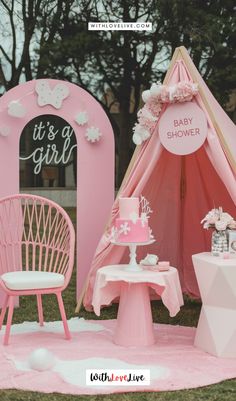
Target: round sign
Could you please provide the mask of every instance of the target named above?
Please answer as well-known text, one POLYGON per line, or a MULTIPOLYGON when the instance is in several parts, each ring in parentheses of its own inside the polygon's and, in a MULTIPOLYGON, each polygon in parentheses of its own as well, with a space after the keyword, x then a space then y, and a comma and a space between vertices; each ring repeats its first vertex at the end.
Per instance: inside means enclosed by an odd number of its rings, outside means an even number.
POLYGON ((204 112, 194 103, 190 102, 183 103, 171 104, 166 110, 160 120, 159 129, 160 141, 165 148, 172 153, 179 155, 186 155, 192 153, 201 147, 205 140, 207 135, 207 120, 204 112))

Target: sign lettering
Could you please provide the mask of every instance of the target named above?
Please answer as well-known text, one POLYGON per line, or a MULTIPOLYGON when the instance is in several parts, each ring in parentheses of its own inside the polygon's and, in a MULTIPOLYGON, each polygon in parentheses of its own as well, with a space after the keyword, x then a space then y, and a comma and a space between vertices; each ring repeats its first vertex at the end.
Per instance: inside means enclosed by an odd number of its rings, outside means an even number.
POLYGON ((72 138, 74 133, 73 129, 70 125, 66 125, 60 129, 56 129, 54 124, 49 121, 45 123, 42 121, 36 122, 33 128, 32 141, 34 149, 32 152, 25 156, 21 156, 19 160, 28 160, 32 159, 34 165, 34 173, 38 175, 41 171, 43 165, 51 165, 68 164, 71 158, 73 151, 77 146, 77 144, 73 144, 72 138))
POLYGON ((160 139, 163 146, 172 153, 179 155, 186 155, 192 153, 201 147, 205 140, 207 135, 207 120, 203 111, 193 102, 185 102, 187 103, 173 104, 168 107, 160 120, 159 131, 160 139))

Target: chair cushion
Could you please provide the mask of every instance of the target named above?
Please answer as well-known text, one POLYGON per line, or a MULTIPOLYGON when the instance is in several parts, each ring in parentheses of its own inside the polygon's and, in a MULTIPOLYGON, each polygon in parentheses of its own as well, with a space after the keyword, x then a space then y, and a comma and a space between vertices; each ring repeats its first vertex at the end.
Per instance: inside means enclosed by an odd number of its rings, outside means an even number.
POLYGON ((7 288, 11 290, 24 290, 50 288, 55 288, 63 286, 64 282, 64 275, 57 273, 37 271, 15 271, 13 272, 4 273, 1 278, 7 288))

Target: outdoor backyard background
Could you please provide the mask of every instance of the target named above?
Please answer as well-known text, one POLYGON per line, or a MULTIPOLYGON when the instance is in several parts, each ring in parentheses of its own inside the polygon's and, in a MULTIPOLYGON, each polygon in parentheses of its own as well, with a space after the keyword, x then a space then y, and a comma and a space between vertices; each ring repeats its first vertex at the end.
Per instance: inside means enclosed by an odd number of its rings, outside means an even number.
MULTIPOLYGON (((0 0, 0 95, 24 81, 39 78, 53 78, 65 80, 79 85, 86 89, 101 103, 108 114, 114 130, 116 145, 116 188, 120 185, 134 149, 132 142, 132 130, 141 101, 141 91, 150 87, 152 82, 162 81, 175 48, 184 45, 188 50, 196 66, 214 95, 232 119, 236 120, 236 4, 234 0, 103 0, 0 0), (104 31, 96 32, 88 31, 87 26, 88 21, 135 21, 152 21, 153 27, 152 32, 122 31, 104 31)), ((34 393, 12 390, 0 391, 0 401, 15 400, 66 401, 70 400, 109 401, 153 400, 214 401, 236 401, 236 379, 218 384, 193 390, 161 393, 133 393, 93 396, 78 396, 34 393)), ((185 299, 185 304, 176 318, 170 318, 167 311, 158 300, 152 303, 154 322, 196 326, 201 304, 198 300, 185 299)), ((22 297, 20 307, 14 311, 13 323, 37 319, 36 299, 32 297, 22 297)), ((68 319, 73 316, 76 304, 75 273, 63 296, 68 319)), ((47 302, 44 302, 45 320, 52 321, 60 318, 56 303, 52 296, 47 296, 47 302)), ((116 318, 117 304, 102 311, 101 319, 116 318)), ((99 319, 95 315, 81 309, 79 316, 90 319, 99 319)), ((68 209, 68 211, 75 225, 75 208, 68 209)))

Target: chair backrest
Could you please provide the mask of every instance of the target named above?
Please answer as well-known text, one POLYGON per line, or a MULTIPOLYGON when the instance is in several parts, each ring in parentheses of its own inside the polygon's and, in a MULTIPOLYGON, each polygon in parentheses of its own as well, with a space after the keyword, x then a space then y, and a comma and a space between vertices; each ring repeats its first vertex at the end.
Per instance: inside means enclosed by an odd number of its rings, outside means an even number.
POLYGON ((72 272, 74 260, 74 256, 75 234, 73 225, 65 210, 54 202, 40 196, 27 194, 18 194, 9 196, 0 200, 0 273, 2 274, 8 271, 23 270, 32 270, 62 273, 66 277, 64 288, 68 283, 72 272))

